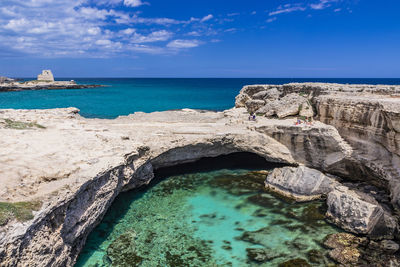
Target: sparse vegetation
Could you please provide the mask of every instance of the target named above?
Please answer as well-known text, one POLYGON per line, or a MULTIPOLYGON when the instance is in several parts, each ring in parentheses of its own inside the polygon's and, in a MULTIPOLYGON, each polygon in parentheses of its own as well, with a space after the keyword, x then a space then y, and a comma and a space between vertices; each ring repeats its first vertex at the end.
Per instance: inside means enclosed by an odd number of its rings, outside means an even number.
POLYGON ((298 112, 300 113, 303 107, 303 105, 301 103, 298 108, 298 112))
POLYGON ((49 83, 54 81, 46 80, 31 80, 29 81, 22 82, 22 84, 28 84, 37 83, 44 82, 49 83))
POLYGON ((44 129, 47 128, 43 126, 34 122, 26 122, 16 121, 9 119, 4 119, 5 124, 5 128, 12 129, 16 129, 21 130, 25 129, 36 128, 44 129))
POLYGON ((40 201, 35 201, 31 202, 20 202, 14 203, 4 202, 0 202, 0 225, 4 225, 5 224, 10 220, 15 218, 16 219, 21 222, 27 221, 33 219, 33 216, 32 211, 36 211, 39 210, 42 204, 40 201))

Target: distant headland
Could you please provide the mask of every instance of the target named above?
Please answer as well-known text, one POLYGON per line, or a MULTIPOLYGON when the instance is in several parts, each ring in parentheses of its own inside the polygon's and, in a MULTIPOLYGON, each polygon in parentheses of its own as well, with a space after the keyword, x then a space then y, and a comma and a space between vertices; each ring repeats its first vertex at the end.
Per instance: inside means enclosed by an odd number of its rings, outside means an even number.
POLYGON ((25 81, 18 81, 18 80, 6 77, 0 77, 0 92, 16 91, 31 90, 43 90, 64 89, 79 89, 90 88, 103 87, 103 85, 87 84, 77 84, 74 80, 68 81, 55 81, 53 74, 51 70, 43 70, 42 73, 37 76, 37 80, 25 81))

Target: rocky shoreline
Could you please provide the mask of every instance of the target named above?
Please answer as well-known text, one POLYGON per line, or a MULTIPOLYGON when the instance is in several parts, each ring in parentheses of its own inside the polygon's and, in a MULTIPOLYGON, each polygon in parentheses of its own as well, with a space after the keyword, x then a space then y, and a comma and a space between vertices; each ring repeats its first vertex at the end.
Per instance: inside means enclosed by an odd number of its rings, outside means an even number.
POLYGON ((281 85, 257 85, 244 87, 236 99, 236 108, 222 112, 203 112, 188 110, 135 114, 113 120, 87 119, 80 116, 77 109, 33 110, 0 110, 0 145, 5 149, 0 154, 0 182, 4 185, 0 192, 0 203, 28 203, 40 201, 40 208, 32 210, 32 218, 23 220, 12 214, 0 223, 0 264, 6 266, 44 265, 49 266, 73 266, 88 235, 100 221, 116 196, 121 192, 150 183, 156 169, 194 161, 206 157, 213 157, 239 152, 251 152, 273 162, 289 165, 275 170, 266 177, 265 187, 270 190, 299 201, 321 198, 327 199, 327 219, 354 235, 335 237, 327 243, 332 249, 331 257, 344 266, 359 266, 366 263, 372 266, 388 266, 378 260, 378 255, 392 266, 399 266, 398 247, 399 238, 400 181, 400 86, 343 85, 306 83, 281 85), (295 125, 296 117, 314 117, 314 123, 295 125), (248 121, 249 111, 257 114, 257 121, 248 121), (371 250, 379 253, 375 259, 371 255, 371 250), (361 239, 355 242, 353 236, 361 239))
POLYGON ((0 84, 0 92, 22 91, 31 90, 47 90, 70 89, 83 89, 92 88, 105 87, 104 85, 88 84, 77 84, 74 82, 47 82, 25 83, 27 84, 14 82, 15 83, 8 83, 0 84))

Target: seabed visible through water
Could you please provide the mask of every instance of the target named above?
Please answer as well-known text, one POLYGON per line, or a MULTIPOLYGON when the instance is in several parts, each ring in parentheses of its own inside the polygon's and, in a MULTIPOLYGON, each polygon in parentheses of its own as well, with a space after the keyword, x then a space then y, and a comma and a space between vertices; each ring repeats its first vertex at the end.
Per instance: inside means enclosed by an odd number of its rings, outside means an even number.
POLYGON ((337 228, 324 221, 325 208, 323 202, 317 201, 300 204, 281 199, 264 190, 265 172, 242 169, 220 169, 222 170, 182 174, 159 179, 146 188, 120 194, 115 201, 101 222, 90 235, 78 261, 76 266, 232 266, 278 266, 289 260, 302 259, 312 266, 326 266, 332 263, 326 256, 327 252, 321 244, 328 234, 339 232, 337 228))

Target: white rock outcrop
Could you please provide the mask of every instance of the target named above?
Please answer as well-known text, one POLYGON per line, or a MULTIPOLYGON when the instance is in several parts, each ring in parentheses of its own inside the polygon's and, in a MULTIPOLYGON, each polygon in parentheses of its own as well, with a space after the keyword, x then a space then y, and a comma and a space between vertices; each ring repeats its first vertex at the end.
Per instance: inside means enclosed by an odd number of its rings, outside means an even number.
POLYGON ((393 238, 397 230, 397 224, 396 219, 383 209, 383 207, 374 199, 370 196, 351 190, 344 186, 339 186, 328 194, 327 203, 328 207, 327 216, 332 222, 346 230, 358 234, 366 234, 373 238, 382 239, 389 238, 393 238))
POLYGON ((37 76, 37 80, 40 81, 47 81, 52 82, 56 81, 54 79, 54 77, 52 73, 51 70, 43 70, 42 73, 37 76))
POLYGON ((276 115, 279 117, 300 115, 306 117, 315 115, 315 119, 335 127, 341 135, 352 148, 352 155, 344 162, 339 163, 340 167, 330 171, 347 177, 355 181, 368 181, 391 192, 392 202, 400 211, 400 85, 378 85, 318 83, 291 83, 282 85, 251 85, 243 87, 236 99, 236 107, 243 107, 248 108, 247 104, 254 100, 262 98, 265 103, 261 108, 259 104, 256 112, 270 116, 276 115), (290 103, 302 105, 297 112, 290 103), (273 97, 263 98, 269 91, 273 97), (305 103, 301 104, 300 98, 308 99, 305 103), (284 112, 277 112, 281 107, 284 112))
POLYGON ((319 199, 328 194, 338 183, 333 179, 314 169, 308 168, 304 166, 298 167, 286 167, 274 169, 266 178, 265 183, 266 188, 283 195, 286 197, 294 199, 299 202, 319 199))

